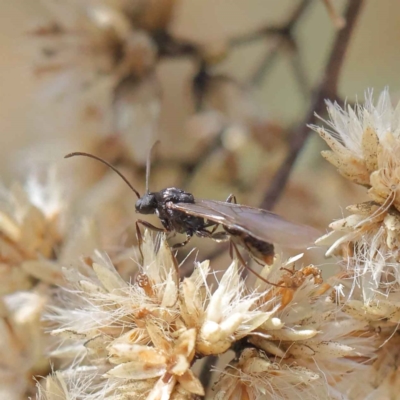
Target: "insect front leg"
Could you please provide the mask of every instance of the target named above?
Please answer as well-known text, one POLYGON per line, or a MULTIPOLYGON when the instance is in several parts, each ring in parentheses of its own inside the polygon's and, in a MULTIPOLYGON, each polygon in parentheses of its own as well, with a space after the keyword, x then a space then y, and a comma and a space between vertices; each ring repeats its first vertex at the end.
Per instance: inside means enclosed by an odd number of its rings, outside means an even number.
POLYGON ((165 233, 168 231, 162 228, 159 228, 145 221, 138 219, 135 224, 139 250, 143 261, 144 258, 142 250, 143 238, 139 225, 140 224, 145 227, 153 231, 165 233))

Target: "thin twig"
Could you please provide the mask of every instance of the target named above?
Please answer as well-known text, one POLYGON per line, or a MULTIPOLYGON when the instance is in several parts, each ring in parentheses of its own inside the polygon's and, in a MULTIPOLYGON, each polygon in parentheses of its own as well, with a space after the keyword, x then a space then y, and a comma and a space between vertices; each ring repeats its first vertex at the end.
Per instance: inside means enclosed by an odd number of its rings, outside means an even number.
POLYGON ((363 4, 364 0, 349 0, 345 14, 346 24, 345 28, 338 32, 321 82, 314 96, 313 100, 305 118, 293 133, 287 156, 272 181, 267 191, 261 204, 261 208, 268 209, 272 209, 280 197, 285 187, 291 171, 297 158, 305 143, 310 131, 307 125, 314 123, 316 119, 315 113, 322 113, 324 109, 324 102, 325 98, 337 98, 337 87, 342 65, 344 60, 345 54, 359 14, 363 4))
POLYGON ((304 67, 299 53, 297 49, 292 51, 292 53, 290 56, 290 61, 294 76, 295 76, 299 90, 304 98, 304 99, 309 100, 311 93, 311 86, 308 79, 305 68, 304 67))
POLYGON ((293 29, 307 8, 311 4, 311 0, 302 0, 296 7, 288 18, 286 23, 281 26, 270 26, 264 27, 255 31, 240 36, 231 40, 230 43, 231 46, 237 46, 254 42, 255 41, 266 37, 272 35, 282 35, 293 29))
POLYGON ((341 29, 345 26, 346 22, 346 21, 342 16, 338 14, 333 5, 331 1, 332 0, 323 0, 326 7, 328 11, 328 13, 333 23, 337 29, 341 29))
MULTIPOLYGON (((270 69, 279 53, 282 48, 287 45, 293 47, 293 51, 297 53, 297 49, 292 32, 312 1, 310 0, 302 0, 294 8, 284 24, 280 26, 265 26, 260 29, 230 40, 230 46, 233 47, 239 45, 247 44, 265 37, 276 37, 276 44, 274 49, 270 50, 260 65, 250 79, 250 84, 255 85, 262 81, 270 69)), ((202 51, 194 44, 183 40, 179 40, 173 37, 165 31, 155 32, 153 38, 157 44, 159 58, 170 57, 180 57, 193 56, 198 62, 200 66, 193 82, 197 112, 202 106, 204 94, 208 81, 211 77, 216 78, 216 76, 212 76, 208 70, 208 65, 202 57, 202 51)), ((184 172, 183 187, 186 187, 190 182, 195 172, 202 164, 206 162, 211 154, 216 150, 221 147, 221 136, 223 132, 219 132, 215 139, 203 150, 199 156, 195 159, 188 163, 184 163, 180 165, 184 172)), ((303 93, 307 92, 304 72, 300 70, 295 71, 301 64, 297 54, 296 59, 292 63, 297 78, 299 78, 299 85, 303 93)))
POLYGON ((281 37, 277 38, 272 49, 268 53, 261 62, 254 73, 253 73, 251 78, 249 79, 249 83, 254 87, 256 87, 262 83, 264 79, 267 74, 272 68, 278 57, 281 48, 286 41, 286 37, 285 39, 282 35, 281 37))
MULTIPOLYGON (((259 38, 268 35, 276 35, 276 41, 272 49, 268 51, 261 63, 253 74, 249 81, 254 86, 260 85, 264 78, 275 62, 281 50, 285 45, 289 44, 293 51, 297 52, 297 47, 292 33, 297 24, 311 3, 311 0, 303 0, 294 10, 288 19, 287 23, 280 28, 265 28, 253 34, 253 38, 259 38)), ((247 37, 247 42, 250 41, 251 36, 247 37)))

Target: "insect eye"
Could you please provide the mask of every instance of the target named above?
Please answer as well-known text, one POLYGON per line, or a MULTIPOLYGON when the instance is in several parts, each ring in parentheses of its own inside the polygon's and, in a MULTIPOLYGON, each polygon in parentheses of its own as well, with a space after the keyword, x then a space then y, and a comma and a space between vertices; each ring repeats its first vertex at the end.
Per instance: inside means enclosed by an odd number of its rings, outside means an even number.
POLYGON ((136 211, 142 214, 153 214, 155 211, 156 207, 155 200, 154 196, 150 195, 146 195, 136 201, 135 207, 136 211))

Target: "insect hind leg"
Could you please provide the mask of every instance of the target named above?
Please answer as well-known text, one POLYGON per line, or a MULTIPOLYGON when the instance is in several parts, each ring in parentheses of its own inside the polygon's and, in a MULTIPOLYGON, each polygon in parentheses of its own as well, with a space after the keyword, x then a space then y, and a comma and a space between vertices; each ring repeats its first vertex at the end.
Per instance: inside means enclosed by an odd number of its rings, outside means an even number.
POLYGON ((254 274, 257 278, 266 283, 273 286, 286 288, 286 286, 284 286, 270 282, 250 267, 248 266, 240 252, 235 243, 231 241, 230 244, 230 248, 229 253, 232 259, 233 257, 233 249, 236 254, 236 256, 239 261, 243 266, 245 268, 250 272, 254 274))
POLYGON ((270 283, 267 281, 259 274, 250 267, 247 264, 236 245, 233 241, 230 241, 230 250, 229 252, 232 259, 233 257, 233 252, 235 252, 237 258, 244 268, 245 268, 252 273, 258 278, 267 283, 270 283))

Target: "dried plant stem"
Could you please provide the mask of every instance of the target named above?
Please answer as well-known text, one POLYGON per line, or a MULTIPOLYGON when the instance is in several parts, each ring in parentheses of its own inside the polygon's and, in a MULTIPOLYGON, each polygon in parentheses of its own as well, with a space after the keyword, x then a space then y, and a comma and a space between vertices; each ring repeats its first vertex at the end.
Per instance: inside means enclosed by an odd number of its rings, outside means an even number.
POLYGON ((298 155, 302 149, 305 143, 310 131, 307 125, 315 122, 315 113, 322 113, 324 108, 324 99, 329 98, 333 99, 337 98, 337 87, 340 74, 346 51, 364 1, 362 0, 349 0, 347 8, 345 13, 346 25, 337 35, 328 61, 320 84, 316 91, 310 107, 304 119, 293 133, 292 136, 287 156, 272 181, 267 191, 261 204, 261 208, 268 209, 272 209, 281 196, 298 155))
MULTIPOLYGON (((254 39, 269 35, 273 35, 277 36, 275 45, 272 50, 270 50, 249 80, 251 85, 256 86, 262 83, 263 80, 277 58, 282 47, 289 45, 290 49, 298 56, 296 41, 292 33, 297 24, 311 3, 311 0, 303 0, 294 10, 290 16, 287 23, 283 26, 279 28, 266 28, 247 38, 249 42, 251 37, 254 39)), ((296 69, 296 77, 303 76, 303 71, 298 69, 302 64, 298 62, 295 67, 296 69)), ((299 83, 300 87, 302 84, 300 81, 299 83)))
MULTIPOLYGON (((309 93, 309 89, 304 71, 301 67, 301 61, 292 32, 312 2, 311 0, 302 0, 294 9, 283 26, 277 27, 267 26, 258 30, 231 40, 230 45, 233 46, 245 45, 254 41, 273 35, 277 36, 277 43, 273 50, 268 53, 249 81, 253 86, 265 77, 279 52, 284 45, 289 43, 293 51, 291 62, 300 89, 306 98, 309 93)), ((190 183, 193 174, 203 163, 207 162, 209 155, 221 146, 221 133, 215 139, 194 162, 183 166, 185 173, 182 185, 184 188, 190 183)), ((220 244, 209 255, 208 257, 211 261, 228 250, 228 245, 224 244, 220 244)), ((187 276, 191 274, 193 270, 193 266, 189 265, 180 269, 181 277, 187 276)))
POLYGON ((267 26, 257 30, 245 35, 243 35, 232 40, 231 40, 230 44, 234 46, 239 45, 247 44, 252 42, 263 38, 269 35, 284 35, 289 33, 295 26, 308 7, 312 2, 309 0, 302 0, 296 7, 288 18, 286 23, 282 26, 267 26))
POLYGON ((212 373, 211 368, 217 363, 218 357, 214 355, 210 355, 212 356, 209 356, 205 359, 200 372, 199 379, 205 389, 206 395, 212 381, 212 373))
POLYGON ((340 16, 336 11, 333 5, 331 0, 323 0, 324 3, 327 9, 329 15, 332 21, 336 27, 337 29, 341 29, 345 26, 346 22, 345 19, 340 16))

